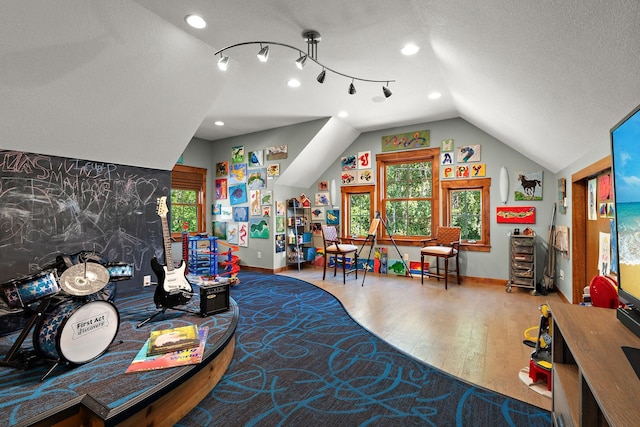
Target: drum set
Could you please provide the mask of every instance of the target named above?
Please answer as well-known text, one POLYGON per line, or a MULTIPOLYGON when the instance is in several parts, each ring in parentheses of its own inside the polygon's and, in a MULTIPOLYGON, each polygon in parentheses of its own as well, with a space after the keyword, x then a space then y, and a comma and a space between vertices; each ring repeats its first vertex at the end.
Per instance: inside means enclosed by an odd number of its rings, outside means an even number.
POLYGON ((61 255, 56 258, 56 262, 31 275, 11 280, 0 285, 0 296, 10 309, 23 309, 28 320, 0 365, 24 369, 44 360, 54 364, 40 380, 46 379, 59 364, 78 365, 92 361, 104 354, 115 339, 120 321, 119 313, 113 302, 116 292, 116 282, 133 278, 133 265, 121 262, 106 262, 98 253, 82 251, 72 255, 61 255), (33 328, 33 350, 21 350, 22 345, 33 328))

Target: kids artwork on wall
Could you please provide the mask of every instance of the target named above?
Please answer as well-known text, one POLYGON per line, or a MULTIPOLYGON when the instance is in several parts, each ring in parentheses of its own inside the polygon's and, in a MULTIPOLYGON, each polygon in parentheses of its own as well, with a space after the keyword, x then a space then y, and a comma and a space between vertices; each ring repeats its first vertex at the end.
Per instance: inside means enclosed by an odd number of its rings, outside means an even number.
POLYGON ((453 152, 454 150, 454 140, 452 139, 446 139, 441 141, 441 152, 453 152))
POLYGON ((460 164, 455 167, 456 173, 456 178, 468 178, 470 174, 470 169, 469 165, 460 164))
POLYGON ((256 219, 252 218, 249 221, 249 235, 251 238, 268 239, 269 237, 269 225, 268 219, 264 218, 260 218, 256 219))
POLYGON ((455 178, 456 168, 455 166, 451 165, 449 166, 444 166, 441 168, 442 172, 442 176, 444 179, 448 179, 455 178))
POLYGON ((341 183, 344 185, 352 184, 356 184, 357 182, 357 176, 355 172, 356 171, 343 171, 341 175, 341 183))
POLYGON ((242 223, 238 223, 238 245, 242 247, 248 247, 249 227, 249 223, 247 222, 240 222, 242 223))
POLYGON ((371 169, 362 169, 357 171, 357 183, 362 184, 369 184, 373 183, 373 174, 371 169))
POLYGON ((485 177, 486 175, 486 164, 482 163, 478 163, 469 165, 470 167, 470 173, 471 177, 485 177))
POLYGON ((266 158, 268 161, 286 159, 288 155, 288 149, 287 145, 280 145, 278 146, 272 146, 266 148, 266 158))
POLYGON ((232 209, 234 209, 230 206, 227 206, 221 205, 219 209, 219 211, 216 215, 216 219, 219 220, 228 220, 232 219, 232 209))
POLYGON ((283 216, 276 216, 276 233, 284 233, 285 231, 285 217, 283 216))
POLYGON ((213 224, 213 232, 214 236, 218 238, 218 239, 225 240, 227 239, 226 226, 227 228, 227 222, 219 221, 214 221, 213 224))
POLYGON ((216 193, 216 200, 225 200, 228 198, 227 185, 227 179, 223 178, 220 178, 215 180, 216 193))
POLYGON ((316 221, 321 220, 325 220, 325 208, 323 207, 316 207, 311 210, 312 218, 312 220, 316 221))
POLYGON ((268 164, 267 167, 267 177, 269 178, 278 177, 280 174, 280 165, 277 163, 273 164, 268 164))
POLYGON ((441 152, 440 155, 440 164, 444 166, 450 166, 454 164, 454 160, 453 153, 449 152, 441 152))
POLYGON ((252 216, 262 216, 262 213, 260 201, 260 190, 250 190, 249 192, 250 214, 252 216))
POLYGON ((239 184, 229 187, 229 199, 231 205, 236 205, 244 203, 247 203, 247 195, 246 184, 239 184))
POLYGON ((469 145, 465 146, 458 147, 457 152, 457 163, 480 162, 480 145, 469 145))
POLYGON ((260 168, 256 169, 252 169, 248 170, 247 185, 249 189, 259 189, 266 188, 267 181, 267 175, 266 168, 260 168))
POLYGON ((543 171, 538 171, 534 172, 522 172, 517 175, 516 189, 514 195, 514 200, 521 201, 542 200, 542 193, 543 171))
POLYGON ((231 160, 232 164, 245 163, 246 163, 244 146, 233 146, 232 149, 231 160))
POLYGON ((357 167, 357 159, 355 155, 349 155, 351 156, 346 156, 341 158, 341 167, 343 171, 347 171, 356 169, 357 167))
POLYGON ((285 202, 280 200, 281 201, 276 201, 276 215, 279 216, 284 216, 285 214, 285 202))
POLYGON ((598 177, 598 200, 603 201, 609 200, 613 199, 611 179, 611 174, 603 174, 598 177))
POLYGON ((327 226, 328 225, 335 225, 339 224, 339 210, 337 209, 326 209, 325 213, 327 226))
POLYGON ((239 242, 238 234, 239 232, 239 228, 238 223, 229 222, 227 225, 227 242, 231 244, 238 244, 239 242))
POLYGON ((256 167, 263 166, 264 162, 264 151, 262 150, 255 150, 257 151, 253 151, 249 152, 248 160, 247 164, 251 167, 256 167))
POLYGON ((262 208, 262 216, 265 217, 271 217, 271 206, 267 206, 263 205, 262 208))
POLYGON ((536 220, 536 211, 535 207, 527 206, 518 206, 514 207, 498 206, 496 209, 496 222, 499 223, 524 224, 535 224, 536 220))
POLYGON ((371 151, 365 151, 363 152, 359 152, 358 154, 357 161, 358 169, 369 169, 372 167, 371 162, 371 151))
POLYGON ((430 146, 430 130, 424 130, 422 131, 410 132, 401 134, 384 136, 382 138, 382 152, 403 150, 417 148, 426 148, 430 146))
POLYGON ((315 193, 315 206, 329 206, 330 204, 330 197, 328 192, 323 192, 319 193, 315 193))
POLYGON ((268 190, 266 190, 261 192, 260 197, 261 195, 261 205, 265 206, 266 205, 270 206, 273 205, 273 198, 272 191, 268 190))
POLYGON ((216 163, 216 176, 219 177, 224 177, 228 176, 229 172, 229 163, 225 161, 225 162, 216 163))
POLYGON ((246 183, 246 176, 247 172, 246 163, 241 163, 237 164, 232 164, 231 167, 229 176, 228 180, 228 184, 230 185, 242 183, 246 183))
POLYGON ((237 222, 247 222, 249 216, 248 211, 248 207, 244 206, 240 207, 234 207, 233 210, 233 220, 237 222))
POLYGON ((329 182, 327 181, 319 181, 318 184, 318 190, 322 192, 326 192, 329 191, 329 182))

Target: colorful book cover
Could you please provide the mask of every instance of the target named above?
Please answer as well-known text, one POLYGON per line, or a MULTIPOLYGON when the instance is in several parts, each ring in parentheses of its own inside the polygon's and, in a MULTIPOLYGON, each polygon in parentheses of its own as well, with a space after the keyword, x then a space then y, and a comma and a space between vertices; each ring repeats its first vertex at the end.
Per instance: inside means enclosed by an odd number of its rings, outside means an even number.
POLYGON ((147 356, 162 354, 195 347, 199 345, 200 341, 198 327, 194 324, 173 328, 151 331, 149 341, 147 356))
POLYGON ((154 370, 196 364, 201 362, 205 349, 208 332, 208 327, 203 327, 199 329, 199 335, 200 339, 197 347, 151 356, 147 356, 147 353, 150 339, 148 339, 125 372, 126 373, 154 370))

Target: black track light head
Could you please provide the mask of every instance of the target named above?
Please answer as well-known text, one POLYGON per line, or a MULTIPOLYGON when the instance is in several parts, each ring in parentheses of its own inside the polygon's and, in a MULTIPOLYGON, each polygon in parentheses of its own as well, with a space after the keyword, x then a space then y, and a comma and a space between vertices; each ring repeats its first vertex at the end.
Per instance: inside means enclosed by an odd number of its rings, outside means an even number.
POLYGON ((326 74, 326 70, 324 68, 317 77, 317 81, 322 84, 324 82, 326 74))
POLYGON ((262 45, 261 44, 261 48, 258 54, 257 55, 258 59, 262 62, 267 62, 269 53, 269 47, 267 46, 262 47, 262 45))
POLYGON ((349 86, 348 94, 352 95, 356 93, 356 89, 354 85, 353 81, 352 81, 349 86))
POLYGON ((382 88, 383 93, 385 97, 385 98, 389 98, 392 94, 392 92, 388 87, 383 85, 382 88))

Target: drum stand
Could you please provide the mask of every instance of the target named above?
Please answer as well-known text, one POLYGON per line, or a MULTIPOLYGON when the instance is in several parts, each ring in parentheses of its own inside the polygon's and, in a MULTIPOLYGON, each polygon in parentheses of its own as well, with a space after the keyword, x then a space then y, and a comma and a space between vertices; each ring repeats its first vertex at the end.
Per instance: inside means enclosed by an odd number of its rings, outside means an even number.
POLYGON ((0 361, 0 366, 4 366, 23 369, 31 365, 36 358, 32 352, 27 351, 19 352, 20 348, 21 347, 38 318, 42 316, 49 306, 52 298, 46 298, 41 300, 34 312, 29 318, 26 324, 14 343, 2 361, 0 361), (18 356, 20 356, 20 360, 17 360, 18 356))

